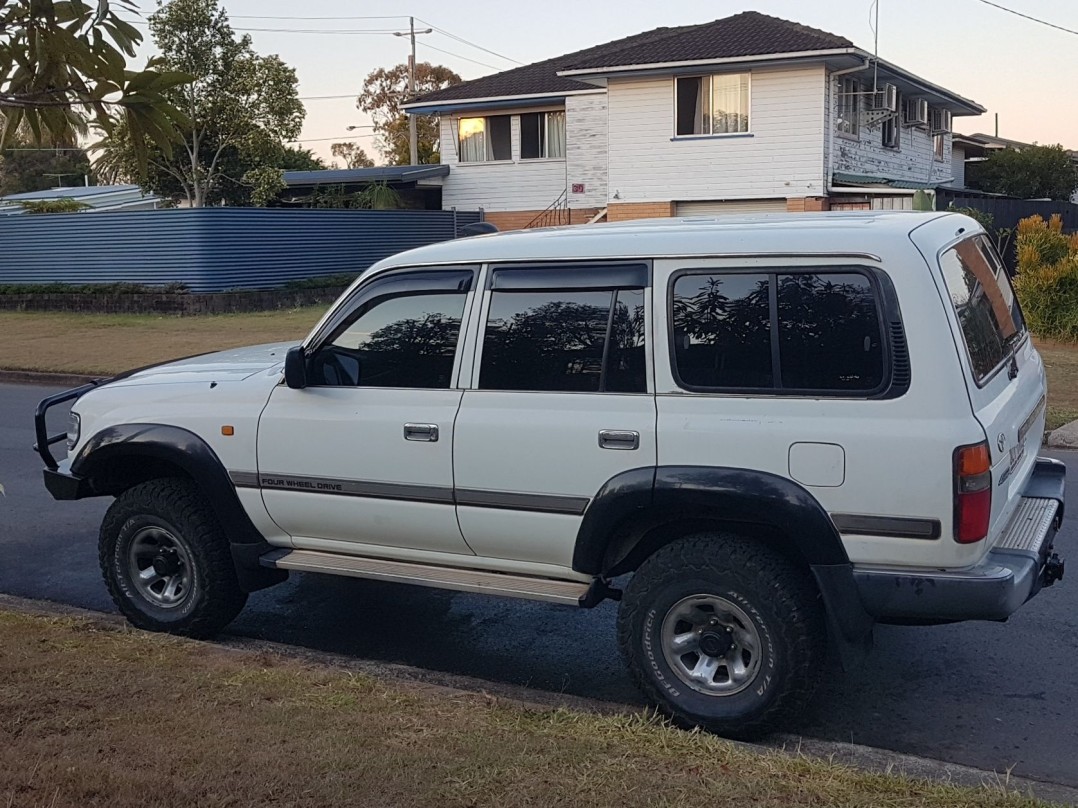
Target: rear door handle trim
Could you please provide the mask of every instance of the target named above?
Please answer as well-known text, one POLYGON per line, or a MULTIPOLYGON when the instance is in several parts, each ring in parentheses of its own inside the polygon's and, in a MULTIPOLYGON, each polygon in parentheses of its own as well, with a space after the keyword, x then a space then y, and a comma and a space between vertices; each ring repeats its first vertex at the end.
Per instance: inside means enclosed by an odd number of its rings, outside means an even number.
POLYGON ((409 441, 430 442, 434 442, 438 441, 439 435, 439 427, 435 424, 405 423, 403 427, 403 433, 404 439, 409 441))
POLYGON ((635 450, 639 448, 640 440, 639 432, 628 430, 611 430, 605 429, 598 432, 598 443, 601 448, 615 450, 635 450))

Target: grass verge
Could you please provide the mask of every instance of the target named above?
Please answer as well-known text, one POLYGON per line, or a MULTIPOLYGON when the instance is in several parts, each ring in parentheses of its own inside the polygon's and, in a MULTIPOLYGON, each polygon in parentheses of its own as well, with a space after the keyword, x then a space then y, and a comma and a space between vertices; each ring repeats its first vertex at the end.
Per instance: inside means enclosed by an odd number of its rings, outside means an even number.
POLYGON ((1078 345, 1037 340, 1036 345, 1045 365, 1048 383, 1048 401, 1046 429, 1051 430, 1078 418, 1078 345))
POLYGON ((288 311, 281 311, 184 317, 151 315, 38 312, 0 312, 0 369, 112 375, 129 369, 194 354, 261 343, 294 340, 298 341, 305 336, 325 311, 325 307, 309 307, 288 311))
POLYGON ((203 805, 554 806, 710 805, 715 806, 938 806, 970 808, 1044 805, 1006 790, 961 788, 857 771, 827 762, 776 753, 763 754, 710 736, 676 730, 653 719, 540 710, 422 685, 398 685, 271 655, 227 651, 211 645, 112 628, 77 618, 50 618, 0 611, 0 805, 85 806, 203 805))

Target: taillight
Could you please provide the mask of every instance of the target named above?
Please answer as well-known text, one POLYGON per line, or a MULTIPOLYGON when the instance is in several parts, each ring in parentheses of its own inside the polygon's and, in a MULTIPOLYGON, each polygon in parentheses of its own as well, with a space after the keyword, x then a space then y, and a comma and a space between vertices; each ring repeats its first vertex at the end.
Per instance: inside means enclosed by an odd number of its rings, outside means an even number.
POLYGON ((990 450, 986 441, 976 444, 957 448, 954 453, 954 478, 955 482, 954 511, 954 537, 958 543, 974 543, 987 537, 991 515, 991 497, 992 491, 990 450))

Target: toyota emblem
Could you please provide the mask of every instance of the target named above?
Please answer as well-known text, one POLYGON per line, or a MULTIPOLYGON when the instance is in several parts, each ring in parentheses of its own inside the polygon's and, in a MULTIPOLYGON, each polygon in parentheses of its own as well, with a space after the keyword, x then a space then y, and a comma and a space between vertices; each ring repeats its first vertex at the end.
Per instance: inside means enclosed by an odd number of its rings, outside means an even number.
POLYGON ((997 439, 997 446, 998 450, 1002 453, 1006 450, 1007 443, 1007 439, 1005 433, 1000 433, 997 439))

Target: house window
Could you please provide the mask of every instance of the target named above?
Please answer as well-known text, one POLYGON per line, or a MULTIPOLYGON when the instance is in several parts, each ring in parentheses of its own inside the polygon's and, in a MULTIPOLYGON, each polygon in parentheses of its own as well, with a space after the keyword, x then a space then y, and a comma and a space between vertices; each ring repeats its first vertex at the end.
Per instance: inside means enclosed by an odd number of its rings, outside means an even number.
POLYGON ((521 159, 564 159, 566 151, 566 122, 564 110, 553 112, 525 113, 520 115, 521 159))
POLYGON ((844 78, 840 80, 839 89, 837 131, 842 134, 850 136, 855 138, 859 136, 859 128, 861 97, 861 86, 859 80, 852 78, 844 78))
POLYGON ((460 118, 458 124, 459 158, 460 162, 477 162, 511 160, 511 116, 506 115, 484 117, 460 118))
MULTIPOLYGON (((883 121, 881 129, 881 142, 883 147, 897 150, 900 146, 900 112, 896 112, 883 121)), ((897 100, 896 107, 899 111, 903 109, 903 100, 901 94, 897 94, 897 100)))
POLYGON ((733 134, 749 132, 749 73, 690 77, 678 77, 675 82, 676 136, 733 134))
POLYGON ((934 156, 937 161, 944 161, 945 157, 945 134, 935 134, 933 138, 934 156))

